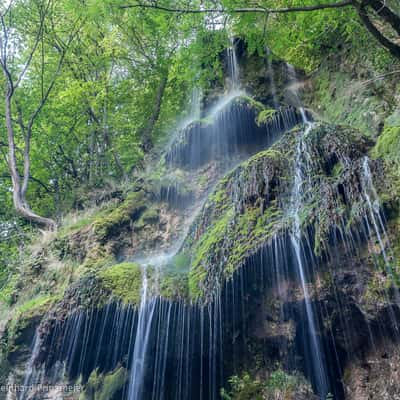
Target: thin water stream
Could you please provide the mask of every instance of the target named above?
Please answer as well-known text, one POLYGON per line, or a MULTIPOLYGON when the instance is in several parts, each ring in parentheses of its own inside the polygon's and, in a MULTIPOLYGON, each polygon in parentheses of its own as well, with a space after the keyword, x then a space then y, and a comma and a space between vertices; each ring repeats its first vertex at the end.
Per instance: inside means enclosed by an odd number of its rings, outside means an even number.
POLYGON ((301 246, 302 240, 302 235, 300 215, 303 205, 303 198, 307 189, 307 176, 308 167, 305 161, 307 152, 307 147, 306 140, 307 136, 313 128, 313 124, 307 120, 304 110, 301 111, 304 119, 305 128, 303 133, 299 134, 297 140, 295 161, 294 180, 291 199, 291 208, 290 212, 293 218, 292 230, 290 236, 294 251, 301 285, 303 292, 307 319, 311 353, 310 356, 312 363, 312 375, 315 380, 315 384, 317 388, 317 392, 324 400, 329 391, 329 387, 325 363, 317 330, 315 312, 311 302, 306 273, 301 246))

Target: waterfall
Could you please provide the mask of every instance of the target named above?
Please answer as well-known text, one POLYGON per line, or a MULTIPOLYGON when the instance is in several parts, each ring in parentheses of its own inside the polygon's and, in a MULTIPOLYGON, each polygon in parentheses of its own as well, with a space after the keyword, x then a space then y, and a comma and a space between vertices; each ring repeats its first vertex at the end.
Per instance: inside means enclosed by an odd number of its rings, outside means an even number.
POLYGON ((307 146, 305 140, 310 131, 313 129, 313 125, 307 119, 303 110, 302 113, 306 127, 304 131, 297 139, 295 160, 294 181, 291 199, 291 208, 290 212, 293 218, 293 223, 290 237, 293 247, 301 285, 303 291, 308 325, 309 329, 312 366, 312 374, 316 382, 317 392, 324 400, 329 391, 328 380, 320 341, 317 333, 315 313, 310 299, 305 268, 301 246, 302 235, 301 228, 300 214, 303 204, 303 198, 308 189, 307 185, 307 179, 304 175, 308 169, 307 163, 303 159, 307 154, 307 146))
POLYGON ((128 396, 128 400, 140 400, 143 398, 144 390, 144 381, 146 369, 147 357, 149 357, 149 344, 156 304, 156 300, 154 297, 148 298, 149 285, 148 281, 146 268, 143 268, 142 277, 142 289, 141 300, 138 313, 138 323, 134 345, 133 356, 131 367, 129 391, 128 396))
POLYGON ((33 344, 30 357, 25 368, 25 375, 23 385, 23 390, 20 394, 18 399, 23 400, 30 398, 28 397, 33 393, 29 393, 29 388, 41 381, 41 375, 42 371, 36 369, 35 362, 40 350, 40 343, 38 331, 36 330, 33 341, 33 344))
POLYGON ((266 48, 266 52, 267 64, 268 75, 270 79, 270 85, 271 91, 273 98, 273 104, 275 109, 279 109, 279 105, 277 95, 274 73, 272 66, 271 54, 270 50, 267 46, 266 48))
MULTIPOLYGON (((290 101, 294 107, 304 110, 299 94, 299 89, 301 85, 298 79, 296 71, 293 65, 286 63, 286 65, 289 81, 289 85, 287 88, 290 93, 293 97, 290 101)), ((304 117, 303 120, 304 122, 304 117)))
POLYGON ((311 353, 310 356, 312 363, 311 368, 317 392, 324 400, 329 392, 328 378, 323 353, 317 331, 315 313, 310 297, 307 280, 306 270, 303 259, 302 243, 302 233, 300 215, 304 204, 303 199, 307 196, 307 192, 310 188, 308 184, 311 178, 307 175, 312 171, 309 160, 307 145, 307 137, 313 128, 313 123, 309 121, 298 94, 298 83, 295 70, 292 65, 287 64, 289 76, 292 82, 291 90, 298 104, 302 119, 305 127, 303 132, 298 134, 296 147, 294 171, 294 178, 289 211, 292 216, 293 220, 290 237, 295 256, 296 264, 304 297, 311 353))
POLYGON ((227 60, 228 68, 230 83, 229 92, 237 92, 240 88, 239 72, 239 68, 236 50, 236 46, 235 41, 232 36, 230 39, 230 45, 227 49, 227 60))
MULTIPOLYGON (((227 94, 208 112, 204 121, 199 121, 201 114, 201 90, 194 88, 191 96, 189 116, 169 147, 166 156, 168 174, 173 175, 177 167, 185 171, 194 182, 204 172, 203 167, 212 169, 217 162, 224 163, 214 176, 203 174, 209 187, 231 166, 267 148, 294 126, 302 123, 302 129, 287 133, 288 144, 296 134, 292 172, 291 148, 287 148, 288 158, 279 147, 272 150, 263 165, 242 166, 233 172, 234 179, 227 184, 235 212, 239 215, 246 206, 258 212, 249 216, 262 224, 275 224, 276 220, 268 213, 271 203, 280 201, 278 214, 283 216, 276 229, 271 227, 272 235, 266 235, 255 249, 249 247, 242 264, 233 266, 231 271, 224 270, 226 260, 223 246, 210 255, 212 265, 203 271, 206 295, 199 300, 163 297, 160 287, 169 262, 184 246, 183 242, 197 214, 194 209, 203 207, 207 190, 196 198, 183 199, 177 195, 180 182, 164 183, 165 194, 160 196, 162 201, 175 202, 174 216, 185 208, 186 225, 181 239, 166 254, 156 249, 134 259, 142 268, 140 301, 134 304, 124 304, 112 298, 105 304, 71 305, 65 314, 52 316, 44 325, 46 336, 36 334, 31 357, 26 367, 25 385, 40 383, 44 378, 53 382, 68 381, 89 384, 92 374, 105 375, 119 368, 126 370, 128 378, 117 398, 132 400, 217 400, 221 389, 232 375, 239 375, 253 367, 249 352, 252 324, 261 323, 266 331, 277 329, 271 334, 262 332, 256 345, 268 347, 267 340, 272 340, 275 361, 290 372, 298 368, 311 381, 315 391, 324 400, 331 390, 337 395, 343 389, 334 387, 341 366, 335 343, 327 343, 328 328, 322 326, 321 307, 310 289, 314 276, 314 266, 319 266, 332 255, 318 256, 311 243, 313 234, 303 229, 302 213, 309 204, 309 192, 318 181, 311 179, 318 173, 329 175, 313 158, 317 152, 307 141, 317 126, 302 105, 298 91, 299 85, 294 67, 288 64, 289 90, 294 99, 292 107, 282 108, 262 127, 255 123, 256 114, 249 103, 245 103, 240 95, 239 69, 235 43, 233 39, 226 53, 230 86, 227 94), (265 308, 268 295, 279 305, 275 316, 272 311, 261 321, 254 321, 254 308, 265 308), (281 162, 291 172, 287 175, 278 175, 281 162), (268 163, 279 165, 271 174, 268 163), (286 187, 281 199, 279 185, 286 187), (224 255, 220 264, 218 250, 224 255)), ((387 233, 367 156, 356 171, 368 213, 365 218, 368 234, 363 231, 358 235, 347 229, 345 217, 341 222, 343 226, 332 228, 335 244, 341 241, 352 250, 371 237, 376 237, 387 269, 391 270, 387 233)), ((274 105, 278 110, 278 102, 270 54, 267 48, 267 65, 274 105)), ((352 321, 343 321, 344 337, 352 321)), ((197 241, 201 235, 196 233, 193 240, 197 241)), ((267 364, 268 373, 275 367, 267 364)), ((332 162, 324 159, 320 164, 332 162)), ((395 325, 396 316, 391 314, 395 325)))
POLYGON ((191 101, 190 106, 190 119, 191 121, 198 120, 201 118, 201 109, 202 91, 199 87, 195 86, 192 91, 191 101))
MULTIPOLYGON (((388 275, 392 279, 397 278, 390 259, 394 256, 387 254, 392 252, 385 226, 385 222, 382 217, 381 206, 373 181, 372 173, 369 164, 369 157, 365 156, 362 163, 362 188, 365 201, 366 201, 368 213, 365 217, 365 222, 367 227, 368 235, 371 238, 375 237, 379 246, 380 252, 383 258, 385 268, 388 275)), ((391 305, 389 308, 389 314, 396 338, 400 341, 400 328, 395 311, 391 305)), ((399 293, 396 289, 394 293, 396 305, 400 305, 400 297, 399 293)), ((386 299, 389 300, 389 295, 386 290, 385 293, 386 299)))
POLYGON ((369 165, 369 158, 366 156, 363 161, 362 170, 363 174, 362 175, 363 192, 368 208, 370 220, 373 225, 373 231, 378 240, 379 246, 384 259, 385 265, 390 270, 390 264, 386 249, 384 242, 387 243, 389 242, 387 236, 384 222, 381 215, 381 207, 379 201, 379 199, 372 181, 372 174, 369 165))

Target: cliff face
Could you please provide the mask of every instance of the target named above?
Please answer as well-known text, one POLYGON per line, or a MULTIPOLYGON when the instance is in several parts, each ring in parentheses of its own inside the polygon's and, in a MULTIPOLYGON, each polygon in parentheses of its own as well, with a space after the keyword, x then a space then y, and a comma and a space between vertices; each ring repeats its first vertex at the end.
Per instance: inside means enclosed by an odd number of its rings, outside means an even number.
POLYGON ((327 66, 312 80, 294 82, 293 71, 283 63, 244 54, 240 58, 242 84, 252 96, 231 92, 220 100, 203 119, 190 122, 178 132, 159 161, 128 186, 110 193, 101 205, 31 249, 30 262, 6 289, 10 306, 2 337, 1 373, 4 382, 34 384, 34 389, 16 398, 143 399, 303 399, 322 398, 349 399, 393 399, 400 394, 398 343, 400 339, 399 278, 400 235, 399 204, 398 109, 389 102, 375 112, 371 132, 363 131, 358 106, 353 111, 342 94, 333 100, 348 108, 348 115, 325 122, 316 118, 316 99, 322 100, 318 112, 330 118, 329 103, 332 88, 324 90, 322 82, 327 73, 334 83, 334 73, 327 66), (62 394, 59 383, 81 384, 79 393, 62 394), (310 107, 301 108, 298 87, 307 88, 310 107), (53 384, 51 394, 41 392, 39 384, 53 384))

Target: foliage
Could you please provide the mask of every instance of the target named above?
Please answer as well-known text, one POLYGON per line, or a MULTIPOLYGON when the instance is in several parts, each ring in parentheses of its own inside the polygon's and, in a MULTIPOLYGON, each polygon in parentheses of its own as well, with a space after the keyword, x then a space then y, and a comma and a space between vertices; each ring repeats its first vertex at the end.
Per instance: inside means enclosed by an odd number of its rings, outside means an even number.
POLYGON ((221 389, 221 396, 223 400, 270 400, 278 398, 284 399, 295 398, 293 395, 296 390, 300 387, 300 383, 304 385, 304 381, 301 377, 294 375, 290 375, 281 369, 277 369, 271 373, 267 379, 263 380, 251 377, 249 373, 245 372, 240 376, 232 376, 228 381, 231 389, 228 393, 225 389, 221 389))
MULTIPOLYGON (((16 115, 28 116, 57 67, 57 47, 76 28, 76 33, 66 52, 64 63, 47 102, 36 119, 31 141, 31 178, 28 200, 34 210, 43 215, 58 215, 79 204, 79 188, 84 187, 86 191, 103 186, 111 179, 117 180, 130 176, 133 170, 141 167, 144 155, 142 143, 144 132, 150 129, 150 135, 155 143, 162 141, 175 122, 177 113, 184 109, 194 84, 211 83, 210 76, 217 76, 220 65, 217 56, 226 43, 226 35, 218 34, 214 35, 205 28, 203 16, 179 16, 141 10, 121 10, 119 0, 92 1, 87 4, 76 0, 56 1, 48 22, 52 29, 45 29, 45 35, 34 53, 29 70, 21 84, 13 105, 16 115), (159 111, 153 108, 164 78, 167 82, 161 97, 159 111), (204 67, 205 74, 198 77, 199 65, 204 67), (148 121, 154 117, 154 126, 149 127, 148 121), (73 25, 74 20, 79 22, 77 27, 73 25)), ((34 43, 37 20, 25 16, 30 14, 35 15, 41 2, 14 2, 12 10, 15 42, 19 47, 17 54, 20 62, 29 56, 29 44, 34 43)), ((5 158, 6 144, 1 137, 0 148, 3 156, 0 160, 0 195, 7 211, 12 209, 9 172, 5 158)), ((23 128, 15 121, 16 140, 18 149, 23 147, 23 128)), ((0 115, 0 129, 4 131, 4 119, 0 115)), ((16 220, 12 213, 5 219, 16 220)), ((5 82, 0 79, 3 91, 5 82)), ((18 59, 13 63, 18 67, 18 59)))
POLYGON ((381 157, 390 162, 394 162, 400 165, 400 125, 398 126, 386 126, 382 133, 379 137, 375 147, 372 152, 372 155, 377 158, 381 157))
POLYGON ((80 395, 79 400, 108 400, 115 399, 117 394, 123 387, 127 379, 128 375, 126 369, 121 367, 108 374, 103 375, 97 370, 93 371, 90 376, 86 385, 84 392, 80 395))
MULTIPOLYGON (((352 7, 320 10, 313 12, 296 12, 266 15, 259 13, 234 14, 232 18, 233 31, 247 41, 250 52, 256 52, 263 55, 267 46, 273 54, 306 71, 312 71, 318 67, 324 58, 341 50, 346 47, 351 48, 353 53, 360 57, 367 58, 372 61, 377 69, 384 69, 395 64, 394 60, 387 51, 371 38, 370 34, 360 22, 356 12, 352 7), (368 47, 368 52, 364 51, 368 47)), ((264 0, 257 5, 271 9, 308 6, 322 3, 317 1, 301 0, 264 0)), ((239 0, 225 0, 223 3, 228 9, 243 6, 239 0)))
MULTIPOLYGON (((13 106, 17 116, 28 117, 57 68, 58 50, 75 28, 75 35, 68 47, 63 64, 47 102, 35 120, 31 146, 31 176, 28 200, 34 210, 47 216, 60 216, 72 207, 79 207, 80 187, 86 192, 106 185, 109 180, 118 180, 132 177, 132 172, 142 167, 146 157, 143 145, 145 132, 150 131, 151 140, 157 145, 165 143, 179 113, 189 113, 191 92, 194 87, 200 88, 207 94, 223 82, 223 61, 221 53, 233 35, 244 39, 249 53, 265 54, 265 48, 269 47, 275 57, 280 57, 308 71, 315 69, 327 55, 334 53, 345 47, 351 49, 355 61, 367 59, 379 70, 391 70, 395 65, 393 59, 372 40, 351 8, 324 10, 308 13, 294 13, 267 15, 260 13, 229 13, 232 9, 246 5, 238 0, 225 0, 220 4, 228 11, 225 17, 204 14, 170 13, 152 9, 119 7, 127 3, 123 0, 93 0, 87 3, 76 0, 55 1, 42 39, 33 55, 32 62, 19 88, 13 106), (160 106, 156 107, 157 99, 160 94, 160 106), (160 93, 164 79, 167 85, 160 93)), ((18 50, 12 63, 17 68, 28 56, 37 32, 39 2, 30 0, 15 3, 12 10, 14 44, 18 50)), ((16 219, 12 211, 10 181, 5 155, 7 148, 5 138, 0 139, 0 199, 7 213, 0 218, 13 224, 16 219)), ((268 8, 311 5, 315 3, 308 0, 263 0, 259 5, 268 8)), ((23 143, 22 127, 15 121, 17 149, 22 149, 23 143)), ((179 7, 182 3, 165 0, 163 4, 179 7)), ((183 5, 189 8, 199 7, 197 0, 183 5)), ((4 119, 0 115, 0 129, 4 131, 4 119)), ((4 79, 0 78, 0 85, 4 88, 4 79)), ((213 7, 213 3, 203 5, 213 7)))
POLYGON ((125 302, 137 305, 140 303, 142 280, 142 270, 138 264, 125 262, 125 263, 118 264, 106 269, 99 274, 103 282, 104 287, 110 290, 114 296, 121 299, 125 302))
POLYGON ((229 383, 232 389, 230 393, 227 393, 223 388, 221 391, 221 396, 223 400, 262 400, 263 398, 264 382, 257 381, 252 379, 248 373, 244 373, 242 377, 234 376, 229 379, 229 383))

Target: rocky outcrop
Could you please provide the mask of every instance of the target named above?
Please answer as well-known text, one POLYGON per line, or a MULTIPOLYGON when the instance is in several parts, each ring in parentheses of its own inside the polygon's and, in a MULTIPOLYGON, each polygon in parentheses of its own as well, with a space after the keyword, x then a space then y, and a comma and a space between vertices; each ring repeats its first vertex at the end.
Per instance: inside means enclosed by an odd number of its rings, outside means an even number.
MULTIPOLYGON (((292 223, 290 208, 295 147, 303 130, 296 130, 285 135, 282 139, 269 149, 259 153, 242 164, 224 178, 210 196, 184 245, 184 250, 192 255, 191 279, 190 286, 194 297, 206 293, 210 294, 217 283, 229 276, 243 264, 244 260, 261 249, 269 240, 277 235, 283 235, 292 223)), ((309 161, 308 170, 309 188, 302 201, 301 219, 304 231, 311 233, 307 239, 313 252, 318 256, 329 249, 329 242, 337 229, 346 235, 346 225, 359 224, 368 211, 364 199, 363 176, 363 165, 365 154, 372 144, 356 131, 343 127, 320 124, 314 127, 304 139, 304 156, 309 161)), ((374 166, 376 174, 382 173, 377 162, 374 166)), ((350 227, 347 234, 351 234, 350 227)))

